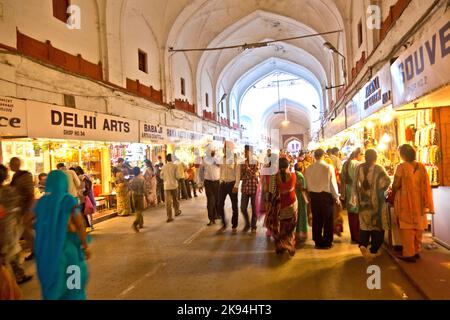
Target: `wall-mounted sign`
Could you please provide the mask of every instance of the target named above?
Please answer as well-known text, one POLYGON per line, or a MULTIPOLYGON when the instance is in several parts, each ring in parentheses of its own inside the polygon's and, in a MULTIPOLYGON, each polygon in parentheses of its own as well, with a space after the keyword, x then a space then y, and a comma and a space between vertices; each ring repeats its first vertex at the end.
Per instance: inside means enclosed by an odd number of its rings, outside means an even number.
POLYGON ((146 143, 163 144, 166 142, 167 138, 167 127, 159 125, 160 124, 153 124, 140 121, 140 142, 142 143, 146 143))
POLYGON ((27 101, 28 136, 35 138, 45 138, 98 141, 121 142, 139 142, 139 126, 138 121, 121 118, 104 114, 89 112, 77 109, 63 107, 32 101, 27 101))
POLYGON ((193 142, 197 142, 201 140, 204 136, 203 134, 196 132, 181 129, 175 128, 166 128, 166 136, 169 141, 174 142, 181 142, 179 141, 187 142, 191 141, 193 142))
POLYGON ((359 110, 358 105, 357 97, 354 97, 346 106, 346 117, 347 127, 350 127, 357 123, 361 120, 361 115, 359 110))
POLYGON ((25 137, 27 134, 26 107, 26 101, 22 100, 4 97, 0 97, 0 137, 25 137))
POLYGON ((393 101, 394 107, 398 107, 410 102, 447 84, 450 82, 450 10, 447 10, 440 19, 428 27, 428 31, 400 56, 391 67, 391 72, 393 84, 393 101))
POLYGON ((333 121, 330 122, 325 128, 324 132, 324 136, 325 138, 329 138, 346 129, 346 125, 345 110, 342 110, 333 121))
POLYGON ((386 64, 360 91, 357 98, 359 101, 359 107, 361 115, 361 120, 369 116, 392 102, 391 97, 391 82, 390 65, 386 64))

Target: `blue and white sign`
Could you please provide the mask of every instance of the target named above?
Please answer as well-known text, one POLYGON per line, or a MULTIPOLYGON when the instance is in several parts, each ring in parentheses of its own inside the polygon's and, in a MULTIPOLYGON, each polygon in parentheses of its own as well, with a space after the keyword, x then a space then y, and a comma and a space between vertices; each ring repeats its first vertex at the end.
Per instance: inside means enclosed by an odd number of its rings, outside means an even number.
POLYGON ((449 83, 450 77, 450 10, 447 10, 440 19, 427 28, 429 31, 425 33, 423 37, 415 41, 413 45, 399 57, 391 67, 391 72, 393 84, 393 101, 394 107, 398 107, 415 100, 449 83))

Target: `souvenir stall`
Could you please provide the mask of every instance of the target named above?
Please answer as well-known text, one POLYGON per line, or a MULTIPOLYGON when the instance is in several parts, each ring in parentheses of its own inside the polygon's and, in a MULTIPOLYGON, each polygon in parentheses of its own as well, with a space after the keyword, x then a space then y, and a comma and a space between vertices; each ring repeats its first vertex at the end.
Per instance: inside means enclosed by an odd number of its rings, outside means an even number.
MULTIPOLYGON (((24 100, 7 97, 0 97, 0 163, 8 166, 11 158, 18 157, 22 162, 22 170, 26 170, 32 173, 36 181, 37 175, 42 172, 46 172, 50 171, 50 154, 48 146, 45 146, 43 142, 28 138, 26 108, 26 101, 24 100)), ((10 173, 10 178, 13 176, 10 173)))
POLYGON ((450 131, 449 125, 450 121, 450 65, 450 37, 443 35, 448 35, 450 31, 450 11, 446 10, 437 20, 431 22, 413 42, 413 45, 403 52, 391 66, 391 70, 393 85, 393 96, 394 106, 398 119, 398 134, 400 143, 409 143, 417 149, 417 160, 423 162, 426 166, 433 186, 434 214, 430 215, 432 222, 432 235, 435 241, 450 249, 450 190, 450 131), (422 55, 422 50, 431 43, 435 43, 438 50, 422 55), (422 61, 414 63, 418 56, 422 61))
POLYGON ((426 110, 410 111, 397 111, 399 144, 410 144, 417 150, 417 160, 425 165, 430 179, 431 186, 439 186, 439 166, 441 151, 439 145, 439 134, 435 118, 438 113, 431 109, 424 109, 426 110))
POLYGON ((90 112, 63 107, 32 101, 26 101, 27 123, 27 144, 32 143, 35 158, 42 158, 42 163, 36 169, 35 174, 56 169, 57 163, 63 163, 69 168, 79 166, 89 175, 93 183, 93 189, 98 209, 93 219, 109 213, 115 208, 111 196, 111 174, 110 145, 116 145, 121 141, 125 144, 137 143, 139 139, 138 128, 138 121, 121 118, 104 114, 97 114, 90 112))
POLYGON ((157 123, 151 123, 140 121, 140 143, 147 145, 146 152, 146 159, 148 159, 154 163, 158 162, 158 156, 162 157, 163 161, 165 161, 166 152, 167 134, 167 127, 161 125, 157 123))

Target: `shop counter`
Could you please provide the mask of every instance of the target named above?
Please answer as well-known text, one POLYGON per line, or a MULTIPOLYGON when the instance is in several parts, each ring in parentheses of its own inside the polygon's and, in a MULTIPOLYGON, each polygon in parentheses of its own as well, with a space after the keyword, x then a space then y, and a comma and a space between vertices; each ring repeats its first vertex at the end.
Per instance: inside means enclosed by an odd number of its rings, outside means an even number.
POLYGON ((450 187, 441 187, 433 189, 433 194, 435 210, 435 213, 432 218, 433 222, 432 227, 433 238, 439 243, 448 249, 450 249, 450 187))
POLYGON ((106 208, 109 210, 116 207, 117 200, 116 198, 116 194, 100 194, 99 196, 105 199, 106 203, 106 208))

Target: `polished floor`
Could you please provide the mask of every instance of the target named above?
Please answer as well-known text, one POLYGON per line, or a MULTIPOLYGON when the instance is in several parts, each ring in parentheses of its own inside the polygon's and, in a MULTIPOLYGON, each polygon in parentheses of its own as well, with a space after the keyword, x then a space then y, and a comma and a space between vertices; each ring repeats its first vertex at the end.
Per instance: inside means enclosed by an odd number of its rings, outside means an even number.
MULTIPOLYGON (((315 250, 312 240, 298 246, 297 254, 293 257, 275 255, 273 243, 265 235, 265 229, 260 226, 256 234, 233 234, 228 230, 222 234, 215 233, 221 225, 206 227, 206 201, 204 196, 190 200, 182 201, 183 214, 167 225, 164 208, 152 209, 144 213, 145 227, 138 235, 130 228, 134 217, 116 218, 97 224, 92 236, 92 257, 89 261, 90 279, 87 291, 88 299, 367 299, 424 299, 408 281, 391 258, 385 252, 371 263, 381 267, 381 289, 370 290, 367 286, 367 264, 361 255, 357 246, 350 244, 348 232, 336 240, 332 250, 315 250)), ((22 286, 25 299, 40 299, 39 285, 36 278, 22 286)), ((35 268, 33 262, 26 262, 27 271, 34 274, 35 268)), ((231 214, 229 206, 227 212, 229 219, 231 214)))

